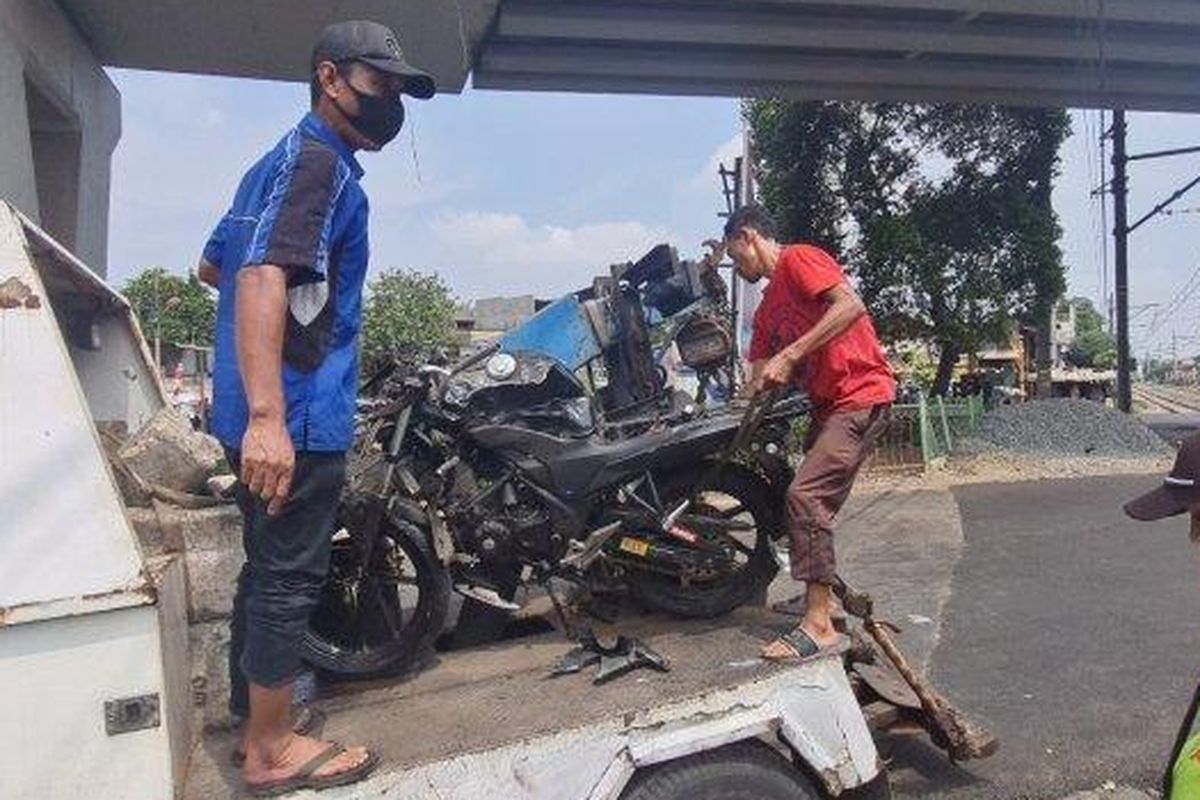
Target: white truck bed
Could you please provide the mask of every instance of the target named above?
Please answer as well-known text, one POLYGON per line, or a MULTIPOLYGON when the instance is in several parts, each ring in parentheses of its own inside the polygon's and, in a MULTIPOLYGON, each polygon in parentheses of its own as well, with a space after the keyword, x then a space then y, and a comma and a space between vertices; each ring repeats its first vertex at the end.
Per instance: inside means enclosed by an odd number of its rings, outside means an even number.
MULTIPOLYGON (((379 750, 384 762, 369 779, 357 785, 321 792, 320 798, 504 798, 617 798, 636 767, 661 762, 749 737, 781 735, 806 761, 832 794, 871 781, 879 771, 877 754, 838 657, 830 657, 803 664, 769 664, 756 657, 762 643, 784 619, 765 610, 746 608, 717 621, 685 621, 652 617, 622 621, 620 632, 641 638, 671 662, 669 674, 639 669, 598 687, 592 684, 593 670, 556 678, 547 677, 551 666, 571 645, 559 632, 476 649, 447 654, 413 678, 343 686, 320 705, 330 715, 323 735, 347 744, 367 744, 379 750)), ((185 800, 205 800, 240 796, 240 776, 229 760, 233 734, 207 734, 194 751, 184 794, 185 800)))

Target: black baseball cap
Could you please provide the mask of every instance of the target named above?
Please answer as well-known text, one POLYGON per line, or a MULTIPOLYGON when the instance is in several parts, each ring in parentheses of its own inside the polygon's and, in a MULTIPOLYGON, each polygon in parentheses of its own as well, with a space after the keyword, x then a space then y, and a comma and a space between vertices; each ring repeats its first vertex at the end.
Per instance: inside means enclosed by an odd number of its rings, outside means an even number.
POLYGON ((313 49, 311 65, 314 70, 318 64, 324 61, 337 62, 352 60, 360 61, 384 72, 405 77, 403 92, 419 99, 428 99, 434 95, 436 88, 432 76, 408 63, 400 47, 398 37, 388 26, 369 20, 349 20, 328 25, 321 33, 313 49))
POLYGON ((1163 481, 1161 486, 1131 501, 1124 506, 1125 513, 1136 520, 1151 521, 1184 513, 1194 506, 1200 504, 1200 434, 1195 434, 1181 442, 1173 468, 1163 481))

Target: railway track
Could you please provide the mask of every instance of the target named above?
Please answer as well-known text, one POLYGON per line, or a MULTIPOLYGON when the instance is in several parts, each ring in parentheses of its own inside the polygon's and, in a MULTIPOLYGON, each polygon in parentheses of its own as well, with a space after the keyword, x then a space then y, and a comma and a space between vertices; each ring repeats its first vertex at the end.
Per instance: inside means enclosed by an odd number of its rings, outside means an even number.
POLYGON ((1141 384, 1131 387, 1135 398, 1149 413, 1161 413, 1195 415, 1200 414, 1200 396, 1185 390, 1180 391, 1170 387, 1141 384))

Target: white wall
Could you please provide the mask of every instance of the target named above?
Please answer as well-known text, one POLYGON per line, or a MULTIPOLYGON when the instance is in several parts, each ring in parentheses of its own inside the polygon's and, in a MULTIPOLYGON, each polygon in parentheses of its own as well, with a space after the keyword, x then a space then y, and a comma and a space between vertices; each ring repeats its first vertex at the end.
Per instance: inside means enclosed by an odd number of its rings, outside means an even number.
POLYGON ((7 200, 43 226, 101 276, 106 272, 108 214, 111 155, 120 135, 120 96, 80 34, 53 0, 3 0, 0 4, 0 200, 7 200), (65 162, 74 147, 63 142, 71 137, 59 131, 43 131, 40 159, 44 201, 53 207, 43 209, 39 203, 27 84, 35 84, 40 98, 34 98, 35 111, 45 106, 39 100, 48 100, 53 110, 78 131, 78 167, 65 162))

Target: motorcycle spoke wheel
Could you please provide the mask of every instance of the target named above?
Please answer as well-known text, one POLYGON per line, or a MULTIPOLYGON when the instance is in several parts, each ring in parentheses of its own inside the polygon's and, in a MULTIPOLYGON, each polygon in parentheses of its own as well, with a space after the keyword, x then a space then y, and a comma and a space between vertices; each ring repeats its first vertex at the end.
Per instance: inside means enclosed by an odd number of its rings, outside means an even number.
POLYGON ((758 544, 760 526, 752 513, 735 497, 721 491, 709 490, 698 494, 694 515, 685 514, 680 517, 694 520, 694 530, 711 542, 732 550, 731 554, 735 563, 734 571, 744 569, 754 557, 758 544))
POLYGON ((385 595, 386 590, 381 584, 380 580, 371 581, 371 587, 369 594, 372 598, 373 604, 378 613, 378 621, 382 623, 384 628, 382 632, 387 640, 393 640, 399 637, 402 624, 403 607, 397 599, 394 609, 392 599, 385 595))
MULTIPOLYGON (((695 482, 704 478, 704 474, 681 475, 662 491, 666 507, 689 496, 696 502, 679 519, 680 526, 702 537, 708 544, 696 546, 696 552, 724 550, 725 564, 698 574, 699 570, 670 574, 649 569, 631 570, 627 578, 631 592, 650 608, 682 616, 708 618, 720 616, 761 595, 778 570, 771 541, 779 534, 778 510, 781 504, 775 491, 760 476, 745 470, 725 469, 697 492, 695 482)), ((671 545, 678 548, 681 544, 673 539, 671 545)), ((717 565, 722 558, 717 551, 717 565)))
POLYGON ((686 525, 690 524, 705 529, 719 532, 754 531, 756 526, 753 520, 744 520, 728 519, 718 512, 708 512, 699 514, 682 514, 679 518, 679 522, 686 525))
POLYGON ((425 532, 403 523, 386 522, 368 572, 363 567, 360 541, 351 533, 334 539, 329 577, 302 643, 303 658, 326 673, 347 677, 364 677, 398 673, 430 647, 445 625, 450 589, 448 578, 433 554, 425 532))
POLYGON ((719 512, 719 515, 725 519, 731 519, 736 516, 745 512, 745 505, 738 503, 730 508, 719 512))
POLYGON ((720 539, 730 545, 743 554, 748 558, 751 558, 755 552, 753 548, 734 537, 723 532, 719 532, 720 539))

